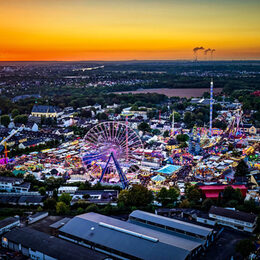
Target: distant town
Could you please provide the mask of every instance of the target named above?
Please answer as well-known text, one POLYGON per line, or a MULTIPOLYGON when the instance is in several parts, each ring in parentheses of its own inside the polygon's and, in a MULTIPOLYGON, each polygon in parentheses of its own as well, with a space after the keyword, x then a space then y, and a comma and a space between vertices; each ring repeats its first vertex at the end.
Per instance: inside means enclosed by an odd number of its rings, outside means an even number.
POLYGON ((259 259, 260 253, 260 80, 259 61, 130 61, 118 62, 0 62, 0 234, 1 238, 0 259, 193 259, 259 259))

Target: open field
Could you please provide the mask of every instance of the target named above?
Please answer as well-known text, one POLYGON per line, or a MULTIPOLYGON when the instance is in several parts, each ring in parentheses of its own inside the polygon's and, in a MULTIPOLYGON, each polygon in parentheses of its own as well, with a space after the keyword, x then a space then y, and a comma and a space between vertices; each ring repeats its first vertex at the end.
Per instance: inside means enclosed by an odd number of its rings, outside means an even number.
MULTIPOLYGON (((156 88, 154 89, 143 89, 134 91, 116 92, 115 91, 116 94, 129 93, 137 94, 148 93, 152 93, 163 94, 169 97, 178 96, 182 98, 184 97, 188 98, 195 97, 200 97, 202 96, 204 92, 209 92, 209 88, 192 88, 176 89, 160 88, 156 88)), ((223 88, 215 88, 214 91, 215 94, 221 93, 222 89, 223 88)))

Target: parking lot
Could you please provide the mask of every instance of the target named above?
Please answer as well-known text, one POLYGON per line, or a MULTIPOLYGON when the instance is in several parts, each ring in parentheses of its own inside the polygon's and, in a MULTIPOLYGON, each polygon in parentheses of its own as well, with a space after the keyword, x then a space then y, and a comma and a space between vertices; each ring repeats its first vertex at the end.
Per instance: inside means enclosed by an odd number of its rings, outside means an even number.
POLYGON ((218 239, 210 246, 204 255, 198 258, 198 259, 202 259, 204 260, 208 259, 215 260, 230 260, 233 255, 233 259, 242 259, 235 251, 235 246, 238 241, 247 238, 251 235, 244 232, 237 231, 229 228, 225 228, 218 239))

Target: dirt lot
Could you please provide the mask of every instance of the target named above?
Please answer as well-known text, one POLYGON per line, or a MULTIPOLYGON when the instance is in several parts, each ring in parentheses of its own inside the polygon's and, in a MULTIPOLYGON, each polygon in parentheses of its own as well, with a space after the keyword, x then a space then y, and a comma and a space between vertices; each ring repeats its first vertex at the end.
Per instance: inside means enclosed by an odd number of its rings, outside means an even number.
POLYGON ((51 234, 51 228, 49 226, 54 223, 58 221, 64 217, 58 216, 49 216, 45 218, 32 224, 28 225, 28 227, 30 227, 36 230, 46 233, 51 234))
MULTIPOLYGON (((146 93, 152 93, 163 94, 169 97, 177 96, 182 98, 184 97, 188 98, 195 97, 200 97, 202 96, 204 92, 209 92, 209 88, 194 88, 176 89, 159 88, 157 89, 146 89, 134 91, 118 92, 114 92, 118 94, 125 93, 131 93, 135 94, 146 93)), ((220 93, 222 90, 222 88, 215 88, 214 91, 215 94, 220 93)))

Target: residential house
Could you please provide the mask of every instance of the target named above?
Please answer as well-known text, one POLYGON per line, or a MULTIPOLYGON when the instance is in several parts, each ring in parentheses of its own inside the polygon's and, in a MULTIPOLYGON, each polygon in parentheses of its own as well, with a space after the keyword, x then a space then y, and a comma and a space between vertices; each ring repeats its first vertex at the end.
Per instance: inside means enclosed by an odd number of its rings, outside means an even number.
POLYGON ((56 118, 58 114, 58 110, 57 108, 53 106, 43 105, 34 105, 32 110, 31 113, 32 116, 37 117, 56 118))
POLYGON ((215 219, 216 223, 221 225, 228 226, 235 229, 243 231, 251 232, 252 233, 256 227, 257 223, 257 217, 256 215, 252 213, 248 213, 240 211, 233 209, 229 209, 220 207, 212 206, 209 212, 209 216, 211 219, 215 219))

